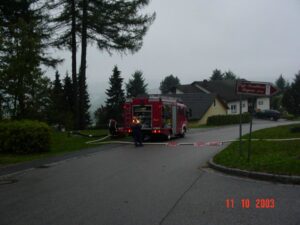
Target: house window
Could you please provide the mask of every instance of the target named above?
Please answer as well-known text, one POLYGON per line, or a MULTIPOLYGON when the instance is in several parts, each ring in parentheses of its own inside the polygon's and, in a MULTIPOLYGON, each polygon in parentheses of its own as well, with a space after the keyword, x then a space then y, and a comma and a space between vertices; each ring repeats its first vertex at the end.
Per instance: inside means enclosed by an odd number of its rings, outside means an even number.
POLYGON ((245 108, 246 106, 246 104, 244 102, 242 105, 242 108, 245 108))
POLYGON ((263 100, 259 100, 258 103, 258 105, 263 105, 264 104, 263 100))
POLYGON ((231 111, 232 113, 236 113, 237 112, 236 105, 231 105, 230 108, 231 106, 231 111))

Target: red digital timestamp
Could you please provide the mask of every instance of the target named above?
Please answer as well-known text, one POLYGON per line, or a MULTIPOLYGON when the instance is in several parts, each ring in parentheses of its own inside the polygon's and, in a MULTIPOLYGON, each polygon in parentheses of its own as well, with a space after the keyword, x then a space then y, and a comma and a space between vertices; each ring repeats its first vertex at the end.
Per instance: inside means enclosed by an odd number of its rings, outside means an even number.
MULTIPOLYGON (((265 209, 271 209, 275 208, 275 199, 273 198, 259 198, 255 199, 255 203, 253 207, 253 202, 251 202, 251 200, 247 198, 244 198, 237 202, 242 208, 248 209, 246 208, 255 208, 260 209, 258 208, 265 209)), ((232 198, 228 199, 227 198, 225 202, 226 208, 234 208, 236 203, 235 204, 235 200, 232 198)))

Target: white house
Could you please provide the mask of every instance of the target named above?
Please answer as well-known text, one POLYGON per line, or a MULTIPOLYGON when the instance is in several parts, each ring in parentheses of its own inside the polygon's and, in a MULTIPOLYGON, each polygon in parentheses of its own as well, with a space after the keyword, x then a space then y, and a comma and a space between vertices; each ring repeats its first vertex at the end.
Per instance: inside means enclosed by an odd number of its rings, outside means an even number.
MULTIPOLYGON (((232 80, 209 81, 205 80, 203 81, 196 81, 190 84, 184 85, 179 85, 171 89, 171 93, 181 94, 184 93, 204 93, 211 94, 213 93, 218 95, 221 99, 227 103, 228 107, 227 114, 239 114, 240 110, 240 96, 236 95, 235 91, 235 87, 236 81, 232 80)), ((263 110, 270 109, 270 97, 257 97, 254 107, 257 110, 263 110)), ((249 112, 249 107, 252 103, 252 99, 242 95, 242 112, 249 112)))

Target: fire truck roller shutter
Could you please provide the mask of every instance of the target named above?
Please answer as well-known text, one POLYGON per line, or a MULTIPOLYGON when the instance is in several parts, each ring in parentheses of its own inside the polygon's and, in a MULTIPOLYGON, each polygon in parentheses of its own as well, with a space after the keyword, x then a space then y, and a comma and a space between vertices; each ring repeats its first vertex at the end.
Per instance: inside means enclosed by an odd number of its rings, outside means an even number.
POLYGON ((172 107, 172 134, 175 135, 176 135, 177 131, 176 133, 177 129, 177 107, 178 106, 174 105, 172 107))

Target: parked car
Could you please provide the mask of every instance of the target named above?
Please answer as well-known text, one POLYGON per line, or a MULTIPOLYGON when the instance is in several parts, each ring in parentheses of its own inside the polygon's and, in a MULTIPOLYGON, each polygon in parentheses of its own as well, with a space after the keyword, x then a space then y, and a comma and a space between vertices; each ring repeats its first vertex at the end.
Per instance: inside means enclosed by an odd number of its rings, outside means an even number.
POLYGON ((275 110, 262 110, 264 111, 259 111, 255 113, 255 117, 261 119, 268 119, 276 121, 280 118, 280 112, 275 110))

